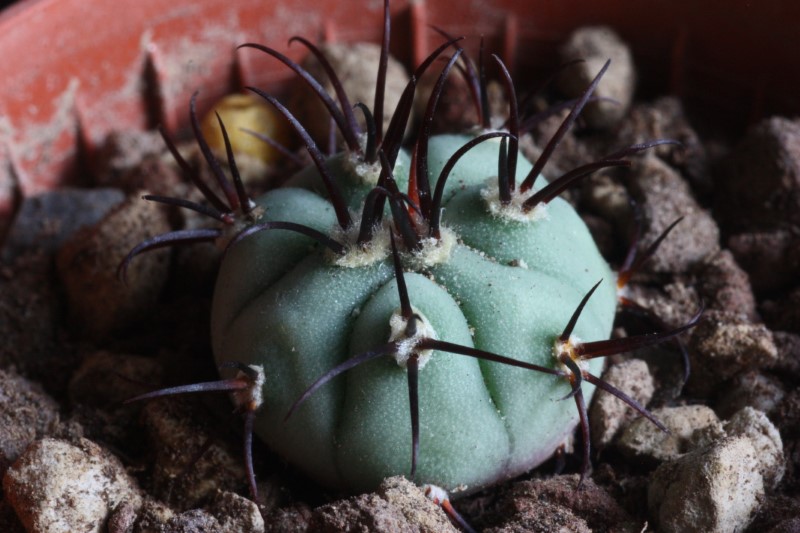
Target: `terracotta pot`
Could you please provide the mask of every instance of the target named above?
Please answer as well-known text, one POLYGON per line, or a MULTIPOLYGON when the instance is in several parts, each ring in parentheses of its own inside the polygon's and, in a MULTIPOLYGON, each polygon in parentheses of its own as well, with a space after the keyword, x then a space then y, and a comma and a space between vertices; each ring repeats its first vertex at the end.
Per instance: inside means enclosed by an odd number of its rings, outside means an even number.
MULTIPOLYGON (((237 51, 234 46, 250 40, 286 49, 289 56, 299 59, 303 47, 283 45, 293 35, 340 41, 379 40, 382 2, 299 0, 281 2, 258 0, 25 0, 0 14, 0 197, 0 218, 7 217, 16 197, 36 193, 79 178, 82 166, 111 129, 146 128, 162 122, 170 129, 179 128, 185 119, 189 94, 201 88, 202 103, 250 83, 278 92, 292 75, 284 66, 250 50, 237 51)), ((739 127, 764 115, 778 112, 791 114, 800 111, 800 35, 795 26, 800 17, 800 4, 794 2, 737 0, 715 5, 690 1, 613 2, 530 0, 484 0, 480 2, 393 0, 393 53, 410 64, 420 59, 438 38, 428 26, 437 24, 455 34, 488 36, 490 48, 499 51, 516 72, 517 78, 534 77, 555 63, 555 47, 572 29, 585 24, 607 24, 615 28, 633 48, 640 69, 641 89, 649 94, 670 92, 683 96, 687 102, 739 127)))

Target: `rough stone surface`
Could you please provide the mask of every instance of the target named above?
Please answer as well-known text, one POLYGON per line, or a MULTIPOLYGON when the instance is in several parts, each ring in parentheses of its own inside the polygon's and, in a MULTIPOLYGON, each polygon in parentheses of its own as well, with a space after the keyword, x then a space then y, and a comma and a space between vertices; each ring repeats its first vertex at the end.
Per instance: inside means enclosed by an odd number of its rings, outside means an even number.
POLYGON ((742 229, 770 229, 800 224, 800 121, 779 117, 771 117, 753 126, 737 147, 733 150, 723 169, 716 177, 717 193, 715 197, 715 210, 729 232, 737 232, 742 229))
POLYGON ((738 264, 729 250, 722 250, 699 265, 695 274, 699 292, 702 297, 707 309, 728 310, 733 310, 746 316, 748 320, 757 321, 756 301, 747 274, 738 264))
POLYGON ((663 432, 648 420, 643 417, 635 420, 623 430, 617 442, 619 449, 627 456, 636 460, 644 461, 650 464, 674 459, 688 452, 693 445, 692 438, 696 431, 707 428, 719 435, 722 433, 722 425, 714 411, 704 405, 693 405, 689 406, 666 407, 653 410, 652 414, 668 428, 669 433, 663 432))
POLYGON ((253 502, 235 493, 219 491, 214 497, 208 510, 218 521, 223 531, 231 533, 237 532, 246 533, 263 533, 265 529, 264 520, 257 505, 253 502))
POLYGON ((715 405, 716 412, 724 418, 728 418, 744 407, 750 407, 768 413, 776 407, 786 394, 786 390, 780 379, 770 375, 753 370, 738 375, 731 380, 729 385, 718 399, 715 405))
POLYGON ((247 482, 242 459, 230 446, 232 440, 224 439, 210 428, 209 410, 192 398, 166 398, 147 403, 142 411, 142 419, 151 451, 155 459, 152 474, 152 494, 180 510, 188 510, 201 504, 220 490, 237 491, 247 482))
POLYGON ((84 357, 80 367, 73 373, 69 386, 69 395, 72 402, 104 408, 115 406, 142 393, 142 384, 157 385, 163 380, 163 368, 155 358, 134 355, 115 353, 104 350, 92 351, 84 357))
POLYGON ((138 515, 135 521, 134 533, 167 533, 166 524, 176 513, 163 503, 150 499, 146 499, 139 510, 138 515))
POLYGON ((773 337, 778 353, 778 359, 765 366, 779 374, 790 375, 800 379, 800 334, 798 334, 782 331, 773 331, 773 337))
POLYGON ((138 510, 135 506, 128 502, 123 502, 114 509, 109 518, 107 524, 108 533, 133 533, 133 532, 138 510))
POLYGON ((533 519, 543 513, 547 517, 534 531, 548 531, 544 526, 553 526, 560 522, 561 529, 551 529, 550 531, 581 531, 585 528, 596 533, 637 531, 630 516, 605 490, 590 479, 585 479, 582 486, 578 491, 579 475, 562 475, 544 479, 538 479, 516 483, 504 497, 498 508, 499 514, 508 517, 508 521, 496 531, 517 531, 519 526, 526 523, 536 523, 533 519))
POLYGON ((618 35, 609 27, 600 26, 581 28, 572 33, 558 51, 563 63, 578 59, 584 60, 571 66, 558 78, 558 87, 566 96, 574 98, 580 96, 598 73, 607 60, 612 60, 609 68, 601 79, 593 96, 612 99, 616 102, 598 101, 588 103, 582 113, 582 117, 593 128, 608 128, 614 126, 627 112, 630 105, 635 87, 636 74, 630 50, 618 35))
POLYGON ((689 181, 695 192, 704 197, 712 192, 713 186, 707 150, 685 113, 680 99, 670 96, 664 96, 651 103, 634 104, 614 132, 616 136, 613 146, 625 146, 647 142, 656 139, 669 139, 679 141, 682 146, 665 145, 649 150, 673 167, 679 170, 689 181))
POLYGON ((116 187, 126 189, 125 182, 120 177, 131 172, 137 172, 143 160, 152 155, 165 154, 167 148, 161 135, 156 130, 140 131, 132 129, 128 129, 120 131, 112 131, 92 159, 93 166, 92 170, 99 185, 116 187))
POLYGON ((83 189, 67 187, 24 198, 4 243, 1 256, 3 260, 10 261, 33 247, 44 254, 53 254, 70 235, 80 227, 93 224, 100 220, 111 208, 124 200, 124 194, 120 190, 111 188, 83 189))
POLYGON ((306 533, 308 530, 308 525, 312 515, 312 511, 307 504, 298 503, 294 505, 276 509, 267 515, 265 521, 266 533, 306 533))
POLYGON ((727 241, 728 246, 738 262, 747 273, 754 289, 763 292, 772 292, 787 288, 798 282, 798 272, 800 272, 800 232, 792 230, 777 229, 770 231, 753 231, 738 233, 729 237, 727 241))
POLYGON ((684 218, 672 231, 645 265, 649 271, 662 273, 667 272, 678 273, 685 272, 719 250, 719 229, 709 213, 699 205, 693 196, 686 181, 672 168, 654 155, 635 159, 631 173, 625 177, 632 195, 642 208, 646 229, 641 240, 643 251, 671 224, 679 218, 684 218))
POLYGON ((748 528, 746 533, 797 533, 800 529, 800 501, 795 497, 782 494, 771 494, 763 503, 754 519, 748 528))
POLYGON ((592 531, 583 519, 576 516, 566 508, 545 502, 537 502, 527 511, 516 516, 501 526, 484 529, 484 533, 592 533, 592 531))
MULTIPOLYGON (((612 442, 622 426, 627 422, 639 416, 635 410, 608 392, 598 389, 593 398, 589 413, 592 442, 594 447, 602 447, 612 442)), ((618 389, 623 391, 642 405, 646 405, 653 395, 655 388, 653 378, 649 370, 647 363, 639 359, 630 359, 611 366, 603 374, 602 379, 618 389)))
POLYGON ((653 473, 648 490, 648 506, 650 514, 659 530, 664 533, 734 533, 744 531, 751 519, 760 499, 764 494, 764 485, 758 466, 757 452, 750 439, 744 436, 724 438, 710 447, 698 449, 672 461, 665 462, 653 473))
POLYGON ((725 432, 731 436, 744 436, 750 439, 755 450, 759 469, 767 489, 775 488, 782 478, 785 471, 785 462, 783 454, 783 445, 779 431, 764 413, 750 407, 746 407, 733 415, 724 425, 725 432))
POLYGON ((55 431, 59 422, 59 408, 57 403, 36 384, 14 373, 0 370, 0 477, 11 464, 15 461, 30 443, 55 431))
POLYGON ((29 532, 46 533, 101 532, 112 510, 124 502, 137 506, 141 504, 140 492, 136 482, 126 471, 117 458, 91 441, 82 439, 74 444, 60 440, 45 438, 32 445, 7 472, 3 480, 4 493, 29 532))
POLYGON ((0 351, 0 367, 5 368, 13 367, 24 376, 37 379, 51 392, 62 391, 65 387, 73 367, 77 364, 73 347, 62 339, 61 325, 63 320, 62 300, 53 276, 54 269, 51 256, 40 253, 31 253, 19 257, 9 264, 0 265, 0 336, 3 340, 3 347, 0 351))
POLYGON ((149 202, 133 199, 122 204, 95 225, 85 227, 73 234, 60 250, 57 257, 58 273, 66 292, 73 320, 92 338, 102 338, 128 326, 148 313, 152 308, 166 280, 169 267, 169 250, 152 251, 136 257, 129 267, 127 273, 127 283, 117 278, 117 267, 134 246, 156 235, 167 232, 171 229, 162 208, 149 202))
POLYGON ((692 373, 687 384, 688 390, 694 394, 706 397, 714 392, 717 386, 741 372, 759 366, 765 366, 775 362, 778 356, 771 331, 762 325, 750 323, 745 316, 732 312, 710 310, 704 314, 703 319, 692 331, 688 346, 692 369, 692 373))
POLYGON ((441 509, 426 497, 419 488, 403 478, 394 477, 385 480, 376 493, 365 494, 344 500, 325 505, 315 510, 309 522, 309 530, 322 533, 353 532, 406 532, 411 533, 458 532, 441 509))
MULTIPOLYGON (((358 102, 364 102, 372 111, 380 53, 380 46, 373 43, 330 43, 319 47, 335 71, 352 105, 358 102)), ((306 87, 300 87, 297 93, 303 95, 302 100, 298 97, 298 101, 303 103, 298 117, 321 146, 327 146, 330 127, 330 115, 317 96, 311 94, 306 87)), ((390 56, 388 61, 384 101, 384 115, 383 124, 376 126, 386 129, 409 78, 405 68, 402 63, 390 56)), ((310 53, 303 65, 315 79, 325 80, 322 85, 331 94, 335 94, 321 66, 310 53)), ((357 111, 356 116, 359 121, 363 120, 361 113, 357 111)))

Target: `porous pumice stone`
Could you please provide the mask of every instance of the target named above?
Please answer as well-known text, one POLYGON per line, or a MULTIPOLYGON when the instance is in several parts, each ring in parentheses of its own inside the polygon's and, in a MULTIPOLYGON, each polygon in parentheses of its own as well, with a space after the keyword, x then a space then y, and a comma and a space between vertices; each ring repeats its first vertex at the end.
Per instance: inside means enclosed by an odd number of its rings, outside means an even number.
MULTIPOLYGON (((388 248, 368 264, 344 266, 331 259, 331 253, 314 247, 310 238, 284 231, 263 231, 238 242, 227 251, 216 285, 212 315, 212 341, 217 362, 235 361, 265 366, 264 407, 258 414, 255 432, 275 451, 325 485, 359 491, 375 489, 385 477, 410 473, 411 433, 406 370, 390 357, 378 358, 328 382, 284 422, 288 409, 316 379, 351 357, 386 344, 390 337, 390 318, 401 307, 388 248)), ((435 338, 554 368, 553 346, 582 298, 597 281, 603 280, 579 319, 573 334, 583 341, 608 339, 617 305, 614 277, 582 220, 566 202, 557 198, 531 216, 509 217, 492 198, 492 178, 496 182, 498 143, 489 141, 475 148, 456 167, 457 176, 445 189, 443 224, 454 233, 432 248, 441 252, 438 256, 403 253, 410 302, 430 324, 435 338)), ((419 373, 420 449, 416 482, 436 484, 459 496, 523 472, 547 459, 577 424, 578 415, 573 402, 557 401, 571 390, 564 378, 436 351, 419 373)), ((265 210, 261 221, 280 220, 303 224, 329 235, 339 235, 330 203, 310 191, 286 188, 270 192, 256 201, 265 210)), ((431 139, 431 176, 470 137, 455 135, 431 139)), ((595 374, 601 369, 603 360, 595 359, 586 368, 595 374)), ((518 175, 525 175, 532 165, 520 158, 518 175)), ((593 387, 586 386, 584 393, 588 402, 593 387)))
POLYGON ((636 74, 630 49, 609 26, 582 27, 572 33, 560 49, 559 53, 562 63, 581 60, 565 69, 558 79, 559 89, 568 97, 579 97, 606 61, 611 60, 609 68, 594 93, 594 97, 610 99, 589 102, 582 116, 592 128, 611 128, 625 116, 632 101, 636 78, 636 74))
POLYGON ((81 439, 74 444, 61 440, 46 438, 33 444, 6 473, 3 480, 4 493, 28 531, 35 533, 72 533, 76 531, 99 533, 104 530, 105 523, 113 509, 124 502, 137 507, 141 505, 141 495, 137 484, 117 458, 96 444, 86 439, 81 439))
POLYGON ((77 231, 63 244, 56 258, 57 272, 67 296, 71 315, 76 324, 92 338, 101 339, 129 326, 151 311, 166 281, 171 256, 167 250, 156 251, 131 264, 127 272, 127 283, 117 277, 117 267, 130 250, 139 243, 171 229, 164 210, 161 206, 132 197, 120 204, 98 222, 77 231))
MULTIPOLYGON (((331 64, 352 104, 363 103, 373 112, 377 75, 381 48, 377 43, 328 43, 320 46, 320 50, 331 64)), ((331 125, 330 116, 320 99, 303 85, 299 90, 296 104, 299 109, 297 115, 305 127, 320 146, 327 146, 331 125)), ((387 66, 384 100, 384 123, 376 125, 386 131, 393 113, 409 80, 409 76, 403 64, 393 57, 389 56, 387 66)), ((319 81, 329 94, 334 94, 333 87, 320 64, 313 55, 309 54, 303 65, 312 76, 319 81)), ((364 130, 363 113, 356 111, 356 119, 364 130)))

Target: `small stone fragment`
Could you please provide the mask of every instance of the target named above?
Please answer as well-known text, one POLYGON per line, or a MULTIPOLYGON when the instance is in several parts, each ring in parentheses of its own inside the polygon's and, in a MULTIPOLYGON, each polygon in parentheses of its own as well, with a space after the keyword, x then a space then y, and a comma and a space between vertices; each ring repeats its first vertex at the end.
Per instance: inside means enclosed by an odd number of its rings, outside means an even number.
POLYGON ((30 443, 56 431, 59 421, 59 408, 57 403, 36 384, 12 372, 0 371, 0 477, 11 464, 15 461, 30 443))
POLYGON ((407 521, 421 531, 446 531, 452 527, 447 517, 440 510, 437 505, 428 498, 420 488, 402 476, 394 476, 383 481, 377 491, 379 495, 396 508, 405 516, 407 521))
POLYGON ((315 510, 309 522, 309 530, 321 533, 356 532, 378 532, 382 533, 397 532, 410 533, 414 531, 400 511, 375 494, 364 494, 350 499, 331 503, 323 506, 315 510))
POLYGON ((0 368, 14 367, 19 373, 37 380, 50 391, 62 392, 77 361, 73 347, 62 339, 61 330, 63 316, 61 295, 55 279, 51 256, 43 253, 29 253, 21 256, 9 264, 0 266, 0 336, 3 340, 3 347, 0 351, 0 368))
POLYGON ((626 288, 629 297, 647 310, 668 328, 677 328, 687 323, 698 310, 701 300, 695 287, 687 280, 678 277, 674 281, 664 284, 659 290, 634 282, 630 283, 626 288))
MULTIPOLYGON (((594 447, 603 447, 611 442, 625 423, 639 416, 635 410, 608 392, 598 389, 593 398, 589 413, 592 442, 594 447)), ((602 377, 606 382, 627 394, 642 405, 646 405, 652 397, 655 390, 654 381, 646 362, 639 359, 630 359, 609 367, 604 373, 602 377)))
POLYGON ((134 533, 164 533, 166 524, 171 518, 175 516, 175 512, 163 503, 149 499, 145 499, 140 509, 135 522, 134 533))
POLYGON ((155 460, 152 476, 152 494, 169 503, 179 510, 186 510, 200 505, 219 490, 236 491, 246 485, 246 477, 240 456, 232 449, 234 445, 209 428, 208 408, 204 408, 193 399, 180 398, 166 398, 148 402, 142 410, 142 419, 155 460))
POLYGON ((665 433, 645 418, 636 419, 623 430, 617 442, 619 449, 627 456, 633 459, 647 462, 651 464, 674 459, 690 451, 693 444, 691 439, 697 430, 710 430, 718 436, 722 435, 722 425, 714 411, 704 405, 690 405, 688 406, 666 407, 653 410, 652 414, 667 427, 670 433, 665 433))
POLYGON ((569 509, 546 502, 537 502, 527 511, 514 516, 501 526, 484 529, 484 533, 592 533, 592 529, 588 526, 584 520, 574 515, 569 509))
POLYGON ((593 127, 604 129, 612 127, 626 114, 631 103, 636 81, 636 74, 630 49, 611 28, 603 26, 581 28, 571 34, 559 51, 560 58, 563 63, 579 59, 584 61, 572 65, 558 78, 559 89, 567 96, 573 98, 579 97, 598 73, 607 60, 612 60, 609 68, 603 77, 594 93, 594 97, 611 99, 615 102, 603 101, 588 102, 581 116, 593 127))
MULTIPOLYGON (((480 119, 472 93, 468 84, 463 76, 456 75, 446 77, 433 119, 432 131, 439 133, 460 133, 480 124, 480 119)), ((414 115, 420 119, 424 116, 432 91, 438 80, 438 72, 431 71, 424 74, 418 83, 414 98, 414 115)), ((456 68, 465 63, 462 56, 456 64, 456 68)))
MULTIPOLYGON (((351 105, 361 101, 374 113, 373 107, 380 53, 380 46, 373 43, 331 43, 320 46, 321 51, 329 61, 340 80, 351 105)), ((331 125, 330 114, 321 102, 318 96, 310 92, 305 86, 298 93, 298 117, 320 146, 327 146, 331 125)), ((375 125, 385 131, 409 79, 408 75, 402 63, 390 56, 388 61, 384 99, 384 114, 383 123, 375 125)), ((311 53, 302 64, 315 79, 323 80, 322 85, 330 94, 334 94, 333 89, 322 67, 311 53)), ((364 132, 363 114, 356 109, 355 114, 364 132)))
POLYGON ((703 319, 692 331, 688 346, 692 369, 692 373, 686 387, 694 394, 706 397, 713 393, 716 386, 741 372, 752 368, 768 366, 776 361, 778 356, 771 332, 765 326, 751 323, 743 316, 737 313, 711 310, 705 313, 703 319))
POLYGON ((256 503, 232 492, 226 491, 219 491, 214 497, 207 511, 214 516, 219 523, 223 531, 228 532, 264 533, 265 529, 264 520, 256 503))
POLYGON ((668 139, 680 142, 680 147, 673 145, 665 145, 649 150, 674 168, 678 169, 688 180, 696 192, 703 196, 713 193, 713 184, 709 166, 709 158, 705 144, 689 122, 680 99, 673 96, 663 96, 650 103, 642 103, 634 104, 614 132, 616 136, 613 146, 625 146, 647 142, 656 139, 668 139))
POLYGON ((107 525, 108 533, 133 533, 134 524, 137 517, 137 509, 131 503, 126 501, 117 506, 110 516, 107 525))
POLYGON ((699 292, 707 309, 728 310, 734 310, 746 316, 750 320, 755 322, 758 318, 755 299, 747 274, 738 266, 730 250, 722 250, 697 266, 696 277, 699 288, 699 292))
POLYGON ((580 479, 578 475, 562 475, 549 478, 518 482, 514 484, 499 508, 502 514, 515 519, 536 516, 543 508, 548 512, 552 512, 555 506, 570 512, 576 519, 574 526, 586 527, 595 532, 630 532, 639 531, 634 527, 632 518, 607 492, 590 478, 584 480, 580 490, 575 492, 580 479))
POLYGON ((154 358, 134 355, 113 353, 105 350, 93 351, 85 356, 80 367, 74 373, 69 385, 69 395, 72 402, 103 408, 118 407, 121 403, 142 393, 142 384, 156 385, 162 381, 164 372, 161 364, 154 358))
POLYGON ((614 223, 618 228, 626 225, 631 216, 631 201, 627 189, 616 179, 605 173, 600 172, 589 176, 583 181, 581 189, 582 197, 582 204, 593 211, 597 212, 605 219, 614 223))
POLYGON ((754 519, 748 528, 746 533, 797 533, 800 529, 800 502, 797 498, 785 494, 773 493, 762 503, 754 519), (789 528, 794 524, 795 529, 789 528))
POLYGON ((353 532, 375 532, 442 533, 458 531, 451 523, 443 511, 423 494, 419 488, 403 478, 393 477, 384 480, 376 493, 365 494, 325 505, 315 510, 309 522, 309 531, 324 533, 353 532))
POLYGON ((761 292, 772 292, 787 288, 798 281, 798 272, 800 272, 800 236, 795 231, 779 230, 754 232, 750 231, 735 234, 728 238, 728 246, 738 262, 747 273, 754 289, 761 292))
POLYGON ((28 531, 35 533, 49 533, 98 532, 103 531, 111 511, 125 501, 137 508, 141 503, 140 492, 135 480, 129 476, 124 467, 117 458, 93 442, 83 439, 74 444, 59 440, 46 438, 33 444, 6 473, 3 482, 4 493, 28 531))
POLYGON ((743 531, 750 521, 759 501, 764 496, 764 485, 758 466, 757 452, 748 436, 726 437, 710 447, 697 449, 677 459, 663 463, 652 475, 648 491, 648 506, 650 514, 659 530, 664 533, 727 533, 743 531))
POLYGON ((174 516, 165 524, 164 533, 227 533, 232 530, 223 529, 220 523, 210 514, 206 511, 201 509, 193 509, 174 516))
POLYGON ((80 227, 96 223, 113 207, 123 201, 125 195, 117 189, 108 188, 82 189, 66 187, 25 198, 22 202, 3 244, 2 257, 3 261, 9 261, 32 249, 45 254, 54 254, 65 240, 80 227))
POLYGON ((782 478, 785 472, 785 462, 783 454, 783 446, 780 433, 764 413, 750 407, 746 407, 733 415, 724 425, 725 432, 730 436, 744 436, 750 439, 756 452, 758 463, 757 467, 762 476, 766 489, 775 488, 782 478))
POLYGON ((716 402, 715 409, 722 417, 726 418, 743 408, 750 407, 768 413, 777 406, 785 395, 786 391, 781 381, 771 375, 752 370, 735 376, 729 383, 730 384, 716 402))
POLYGON ((645 265, 646 270, 661 273, 686 273, 699 263, 719 250, 719 229, 710 214, 697 203, 686 181, 673 169, 657 157, 649 155, 634 160, 632 171, 626 177, 630 192, 641 207, 644 217, 646 230, 642 236, 640 252, 645 250, 667 227, 681 217, 684 219, 672 231, 645 265))
POLYGON ((778 360, 768 365, 767 368, 774 371, 779 374, 789 374, 794 376, 800 378, 800 334, 781 331, 773 331, 773 337, 778 353, 778 360))
POLYGON ((716 177, 715 211, 729 233, 758 229, 767 230, 800 224, 800 121, 781 117, 770 117, 753 126, 736 148, 732 150, 724 168, 716 177))
MULTIPOLYGON (((97 177, 97 185, 117 187, 132 192, 120 177, 130 172, 138 172, 141 162, 153 156, 167 156, 167 147, 162 137, 158 131, 154 130, 141 131, 133 128, 113 131, 106 137, 103 144, 92 159, 92 173, 97 177)), ((164 175, 158 177, 164 180, 164 175)))
POLYGON ((309 531, 308 527, 312 514, 312 510, 306 504, 298 503, 291 506, 283 507, 276 509, 265 517, 265 521, 266 533, 306 533, 309 531))
POLYGON ((127 270, 127 283, 117 278, 117 266, 134 246, 158 234, 165 233, 171 229, 162 208, 149 202, 136 198, 123 203, 96 224, 79 230, 65 244, 58 253, 57 262, 58 273, 66 292, 72 317, 92 338, 102 338, 128 326, 142 318, 152 309, 166 280, 169 266, 169 250, 158 250, 143 254, 134 259, 127 270))

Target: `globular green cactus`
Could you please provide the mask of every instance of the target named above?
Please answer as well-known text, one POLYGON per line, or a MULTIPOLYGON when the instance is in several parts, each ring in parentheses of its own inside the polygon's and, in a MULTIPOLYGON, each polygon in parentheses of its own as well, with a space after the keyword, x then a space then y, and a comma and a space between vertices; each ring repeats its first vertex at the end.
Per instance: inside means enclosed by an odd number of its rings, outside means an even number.
MULTIPOLYGON (((463 494, 526 471, 547 459, 581 421, 584 445, 584 473, 588 456, 587 404, 593 389, 585 381, 614 393, 658 424, 642 406, 596 377, 604 356, 668 338, 693 325, 643 338, 608 340, 617 307, 616 279, 575 210, 556 195, 575 180, 600 168, 628 164, 623 158, 659 142, 630 147, 548 182, 540 174, 547 158, 589 98, 597 79, 575 105, 541 159, 532 164, 517 155, 517 109, 512 97, 510 131, 431 137, 429 127, 445 77, 461 52, 456 51, 439 76, 410 162, 400 148, 417 78, 454 39, 449 40, 417 70, 385 136, 376 132, 368 109, 363 105, 369 132, 359 138, 346 115, 350 107, 340 94, 341 109, 325 97, 349 147, 340 154, 325 157, 290 113, 273 97, 254 88, 286 117, 304 141, 315 163, 289 182, 300 186, 274 190, 252 202, 243 191, 223 125, 233 186, 203 139, 191 107, 198 142, 225 193, 224 201, 193 176, 212 206, 168 201, 206 213, 223 223, 221 228, 175 232, 135 247, 124 264, 141 251, 176 242, 215 240, 226 248, 214 294, 211 338, 218 364, 241 369, 216 389, 252 392, 238 403, 248 412, 248 424, 273 450, 326 486, 355 490, 373 489, 387 476, 401 474, 463 494), (516 174, 527 176, 517 185, 516 174)), ((305 76, 303 70, 270 48, 248 44, 271 54, 305 76)), ((497 61, 513 97, 513 85, 501 62, 497 61)))

